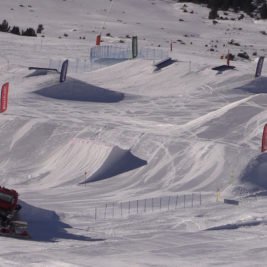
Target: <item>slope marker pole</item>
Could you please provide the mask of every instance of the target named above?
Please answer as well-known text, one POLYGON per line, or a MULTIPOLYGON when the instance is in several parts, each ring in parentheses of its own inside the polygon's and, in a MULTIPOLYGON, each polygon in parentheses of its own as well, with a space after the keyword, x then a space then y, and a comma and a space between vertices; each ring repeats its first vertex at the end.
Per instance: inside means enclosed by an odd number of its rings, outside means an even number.
POLYGON ((178 200, 178 196, 177 194, 175 205, 175 210, 177 208, 178 200))

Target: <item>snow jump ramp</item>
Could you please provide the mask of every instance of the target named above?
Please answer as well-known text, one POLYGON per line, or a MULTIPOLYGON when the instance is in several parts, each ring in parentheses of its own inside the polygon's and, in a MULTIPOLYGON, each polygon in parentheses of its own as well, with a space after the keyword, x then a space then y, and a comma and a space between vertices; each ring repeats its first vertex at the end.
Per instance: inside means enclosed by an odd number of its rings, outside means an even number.
POLYGON ((41 165, 45 166, 39 170, 38 174, 34 174, 36 182, 40 185, 46 186, 48 185, 52 187, 57 186, 79 184, 98 181, 113 177, 128 171, 138 168, 147 164, 147 162, 133 155, 130 150, 124 150, 117 146, 112 146, 104 143, 75 138, 74 138, 64 146, 56 150, 49 159, 48 159, 41 165))
POLYGON ((118 146, 114 146, 105 161, 99 169, 85 181, 88 182, 93 182, 98 181, 109 178, 128 171, 138 168, 147 164, 147 162, 135 156, 128 150, 124 150, 120 148, 118 146))

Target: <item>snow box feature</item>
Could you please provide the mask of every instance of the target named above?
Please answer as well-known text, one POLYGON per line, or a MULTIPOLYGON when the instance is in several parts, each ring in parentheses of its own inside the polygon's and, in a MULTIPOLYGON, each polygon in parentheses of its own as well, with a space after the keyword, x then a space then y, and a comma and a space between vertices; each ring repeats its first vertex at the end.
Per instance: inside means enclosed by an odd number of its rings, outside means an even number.
POLYGON ((35 71, 25 77, 33 77, 37 76, 46 75, 50 73, 58 73, 58 70, 53 68, 49 68, 37 67, 31 67, 27 68, 30 70, 34 70, 35 71))
POLYGON ((47 97, 63 100, 82 101, 97 102, 110 103, 114 102, 118 102, 124 99, 124 94, 122 93, 103 88, 88 84, 84 82, 74 79, 68 79, 68 82, 58 84, 43 88, 34 92, 40 95, 47 97))

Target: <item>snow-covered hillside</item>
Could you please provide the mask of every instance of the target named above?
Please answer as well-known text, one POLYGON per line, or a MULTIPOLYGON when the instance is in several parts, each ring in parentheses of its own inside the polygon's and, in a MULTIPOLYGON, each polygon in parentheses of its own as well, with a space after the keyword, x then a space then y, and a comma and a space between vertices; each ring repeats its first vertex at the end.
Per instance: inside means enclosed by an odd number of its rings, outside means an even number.
POLYGON ((76 0, 1 0, 0 18, 24 29, 44 24, 44 32, 36 37, 24 37, 0 32, 0 82, 10 82, 8 110, 0 115, 0 185, 16 189, 20 195, 23 219, 28 221, 33 240, 28 241, 1 238, 0 265, 56 266, 210 266, 221 264, 232 266, 266 265, 266 202, 265 153, 261 153, 261 140, 263 128, 267 120, 267 89, 266 85, 267 65, 263 68, 262 77, 254 79, 258 57, 266 55, 266 21, 256 21, 246 16, 241 20, 230 20, 241 15, 228 12, 229 20, 220 20, 216 23, 208 19, 209 9, 203 6, 160 0, 100 0, 96 1, 76 0), (102 35, 102 45, 131 46, 131 36, 138 35, 139 47, 170 49, 170 41, 174 49, 168 53, 176 62, 155 72, 155 60, 134 59, 107 66, 90 72, 81 71, 69 72, 66 82, 60 84, 58 73, 50 72, 39 75, 28 66, 48 67, 52 61, 88 59, 98 33, 102 35), (188 206, 170 210, 174 202, 166 204, 166 198, 172 201, 177 197, 193 195, 202 196, 201 206, 188 206), (227 63, 220 58, 229 52, 235 55, 234 69, 220 72, 211 69, 227 63), (95 216, 98 207, 116 207, 113 215, 95 216), (240 201, 240 206, 227 206, 222 203, 223 197, 240 201), (165 200, 165 210, 157 205, 153 211, 152 200, 165 200), (237 56, 244 51, 249 55, 250 61, 237 56), (128 204, 135 203, 131 214, 128 204), (218 190, 222 198, 216 202, 218 190), (138 202, 142 211, 137 214, 138 202), (259 191, 258 197, 252 197, 259 191))

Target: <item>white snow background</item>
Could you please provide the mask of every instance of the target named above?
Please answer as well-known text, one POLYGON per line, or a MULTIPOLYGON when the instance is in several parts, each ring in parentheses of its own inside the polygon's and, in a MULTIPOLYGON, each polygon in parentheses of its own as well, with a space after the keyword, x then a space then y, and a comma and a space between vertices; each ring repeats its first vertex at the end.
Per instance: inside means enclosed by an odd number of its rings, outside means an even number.
MULTIPOLYGON (((247 16, 242 20, 219 20, 217 25, 208 19, 209 8, 186 3, 188 12, 183 11, 184 3, 164 0, 64 0, 0 0, 0 21, 6 19, 10 24, 25 29, 43 24, 44 32, 36 38, 19 36, 0 32, 0 83, 10 82, 8 110, 0 115, 0 185, 19 191, 22 207, 22 218, 28 222, 32 240, 22 240, 0 237, 0 266, 267 266, 267 202, 265 194, 267 187, 267 155, 261 152, 262 129, 267 121, 267 64, 263 67, 262 77, 254 79, 258 57, 266 55, 267 48, 266 21, 255 21, 247 16), (91 47, 95 45, 96 34, 102 32, 102 45, 131 46, 131 36, 138 36, 139 47, 160 48, 168 51, 171 40, 174 48, 169 54, 176 62, 161 70, 155 72, 155 60, 133 59, 109 66, 93 71, 69 72, 65 83, 59 83, 59 75, 53 72, 38 76, 29 66, 48 67, 50 61, 77 60, 89 59, 91 47), (211 68, 227 63, 219 58, 229 51, 234 54, 245 51, 250 55, 250 61, 238 57, 231 63, 236 68, 219 73, 211 68), (240 201, 238 206, 223 204, 224 197, 240 201), (233 39, 239 46, 227 44, 233 39), (216 201, 218 189, 220 193, 220 200, 216 201), (191 204, 192 193, 195 202, 191 204)), ((228 12, 228 18, 236 18, 241 15, 228 12)))

